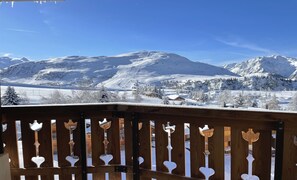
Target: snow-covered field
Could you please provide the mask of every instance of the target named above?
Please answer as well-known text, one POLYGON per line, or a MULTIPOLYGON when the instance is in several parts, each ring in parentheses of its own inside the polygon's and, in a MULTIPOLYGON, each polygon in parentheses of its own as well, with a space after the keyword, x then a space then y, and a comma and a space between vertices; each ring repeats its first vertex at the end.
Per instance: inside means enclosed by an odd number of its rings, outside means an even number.
MULTIPOLYGON (((22 97, 28 98, 30 104, 40 104, 43 97, 49 97, 53 92, 57 90, 64 95, 69 96, 73 95, 73 91, 80 91, 76 89, 64 89, 60 88, 56 89, 43 87, 43 88, 32 87, 28 87, 14 86, 14 88, 18 94, 22 97)), ((275 95, 279 102, 280 110, 287 110, 289 104, 292 100, 292 98, 297 92, 297 91, 231 91, 231 95, 235 97, 236 96, 241 93, 246 94, 254 95, 260 97, 271 97, 275 95)), ((203 103, 199 103, 195 100, 189 99, 188 94, 182 94, 181 92, 180 96, 185 97, 185 101, 187 102, 187 105, 202 106, 207 107, 218 108, 222 108, 215 102, 203 103)), ((164 104, 162 99, 141 95, 142 101, 137 103, 149 104, 164 104)), ((126 95, 126 102, 136 102, 132 94, 132 90, 111 90, 113 92, 115 92, 120 96, 126 95)), ((174 89, 165 89, 165 94, 169 95, 172 94, 176 94, 177 91, 174 89)), ((1 97, 7 88, 7 86, 1 86, 1 97)), ((252 108, 256 110, 262 110, 259 108, 252 108)))

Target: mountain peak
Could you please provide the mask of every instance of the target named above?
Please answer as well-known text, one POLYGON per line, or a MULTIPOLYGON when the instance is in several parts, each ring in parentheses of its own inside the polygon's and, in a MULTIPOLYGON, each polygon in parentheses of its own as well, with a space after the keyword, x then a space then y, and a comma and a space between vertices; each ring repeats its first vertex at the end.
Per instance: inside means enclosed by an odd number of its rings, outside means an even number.
POLYGON ((234 73, 238 74, 242 76, 261 76, 274 75, 281 76, 288 79, 297 68, 297 59, 287 57, 280 55, 273 55, 271 56, 263 56, 251 59, 248 60, 240 63, 234 63, 226 65, 223 67, 234 73))
POLYGON ((24 57, 20 58, 13 58, 5 56, 4 57, 0 57, 0 68, 4 68, 17 64, 25 62, 26 62, 30 61, 28 59, 24 57))
POLYGON ((38 85, 58 85, 73 86, 78 85, 79 82, 86 81, 90 82, 90 86, 96 86, 96 85, 104 82, 105 86, 114 88, 121 87, 129 88, 137 81, 147 84, 154 84, 169 80, 183 80, 187 79, 191 80, 196 78, 217 76, 237 76, 226 69, 199 62, 193 62, 186 58, 173 53, 169 53, 157 51, 140 51, 107 57, 107 56, 88 57, 84 56, 69 56, 40 61, 33 61, 21 63, 7 68, 2 71, 0 75, 11 82, 22 80, 25 83, 29 83, 38 85))
POLYGON ((160 51, 153 51, 141 50, 143 51, 138 51, 132 52, 121 54, 114 56, 115 57, 127 57, 127 56, 131 57, 135 56, 138 57, 144 57, 158 55, 166 55, 171 53, 168 53, 160 51))

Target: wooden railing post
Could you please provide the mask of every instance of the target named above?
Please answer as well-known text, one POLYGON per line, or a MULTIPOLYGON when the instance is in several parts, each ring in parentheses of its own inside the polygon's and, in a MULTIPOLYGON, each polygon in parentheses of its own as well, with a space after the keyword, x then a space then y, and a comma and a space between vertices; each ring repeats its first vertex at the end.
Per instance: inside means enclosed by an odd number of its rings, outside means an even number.
POLYGON ((80 142, 81 146, 81 168, 82 176, 82 180, 87 180, 87 160, 86 155, 87 157, 86 150, 86 146, 87 148, 86 141, 85 122, 85 118, 84 113, 81 113, 80 116, 80 127, 81 139, 80 137, 81 143, 80 142))
POLYGON ((135 113, 133 113, 132 116, 132 134, 133 150, 133 180, 138 180, 140 179, 139 168, 139 159, 138 161, 139 155, 139 139, 138 122, 139 122, 138 115, 135 113))
POLYGON ((277 180, 282 179, 282 175, 283 161, 283 155, 284 137, 284 124, 281 120, 278 124, 276 135, 276 141, 275 164, 275 174, 274 179, 277 180))
MULTIPOLYGON (((2 132, 3 134, 2 130, 3 132, 2 125, 2 108, 0 103, 0 155, 4 153, 4 149, 3 145, 2 132)), ((0 102, 1 104, 1 100, 0 102)))

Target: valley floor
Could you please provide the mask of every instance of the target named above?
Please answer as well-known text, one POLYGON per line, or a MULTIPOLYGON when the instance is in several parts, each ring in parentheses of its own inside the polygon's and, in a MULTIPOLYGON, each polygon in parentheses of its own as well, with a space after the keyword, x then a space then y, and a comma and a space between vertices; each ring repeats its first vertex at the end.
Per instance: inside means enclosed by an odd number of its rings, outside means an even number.
MULTIPOLYGON (((139 99, 135 101, 135 96, 133 91, 129 89, 130 90, 108 90, 112 93, 115 94, 119 97, 121 97, 117 102, 139 103, 144 104, 164 104, 164 97, 179 97, 183 100, 168 100, 167 104, 172 105, 195 106, 217 108, 223 108, 222 103, 218 102, 218 96, 224 91, 213 91, 205 93, 208 97, 207 102, 203 102, 193 99, 190 95, 191 92, 179 92, 175 89, 164 89, 163 99, 158 98, 154 97, 150 97, 142 94, 139 95, 139 99), (124 96, 124 100, 122 99, 124 96)), ((230 93, 230 97, 236 99, 240 94, 243 95, 256 97, 257 107, 241 106, 236 108, 250 109, 257 110, 266 109, 265 104, 271 98, 275 97, 277 102, 278 108, 277 110, 283 110, 288 111, 292 110, 290 107, 295 95, 297 91, 227 91, 230 93)), ((51 88, 25 87, 15 86, 14 88, 19 96, 26 99, 26 104, 36 105, 39 104, 47 104, 44 99, 51 97, 54 93, 58 91, 61 95, 71 97, 76 92, 83 91, 76 89, 63 89, 61 88, 57 89, 51 88)), ((230 108, 236 106, 233 102, 231 103, 226 102, 224 108, 230 108)), ((5 92, 8 86, 1 86, 1 97, 5 92)), ((93 92, 96 92, 96 90, 89 90, 93 92)))

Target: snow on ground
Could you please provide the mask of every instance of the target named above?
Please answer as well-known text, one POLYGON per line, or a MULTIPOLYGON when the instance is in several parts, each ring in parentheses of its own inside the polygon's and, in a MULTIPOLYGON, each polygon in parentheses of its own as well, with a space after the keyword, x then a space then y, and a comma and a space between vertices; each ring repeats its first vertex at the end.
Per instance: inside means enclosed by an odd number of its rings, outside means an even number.
MULTIPOLYGON (((73 90, 67 89, 60 89, 44 88, 26 87, 22 87, 16 86, 14 87, 17 93, 21 96, 22 96, 26 95, 29 99, 30 104, 40 104, 42 97, 47 97, 56 90, 58 90, 64 94, 67 95, 71 95, 72 91, 73 90)), ((1 96, 3 95, 7 87, 8 86, 1 86, 1 96)))
MULTIPOLYGON (((57 90, 63 94, 71 96, 73 92, 73 90, 77 91, 77 89, 66 89, 58 88, 58 89, 47 87, 38 88, 36 87, 29 87, 13 86, 18 94, 23 97, 26 96, 29 100, 29 104, 40 104, 42 97, 47 97, 51 94, 56 90, 57 90)), ((232 96, 236 96, 241 93, 246 94, 254 95, 262 97, 269 97, 276 96, 282 111, 283 110, 286 110, 292 98, 297 92, 295 91, 242 91, 236 90, 238 91, 231 91, 232 96)), ((179 95, 184 98, 185 98, 188 105, 197 106, 202 107, 200 106, 215 108, 222 108, 214 101, 207 103, 202 103, 192 100, 188 98, 188 94, 184 94, 180 93, 179 95)), ((131 90, 115 89, 110 89, 111 92, 117 93, 120 97, 125 94, 127 102, 135 102, 135 100, 131 90)), ((163 100, 158 98, 143 96, 142 94, 142 101, 137 103, 150 104, 163 104, 163 100)), ((166 95, 168 96, 173 95, 177 95, 177 90, 173 89, 164 89, 166 95)), ((1 96, 3 95, 7 87, 8 86, 1 86, 1 96)), ((261 110, 259 107, 254 110, 261 110)))

